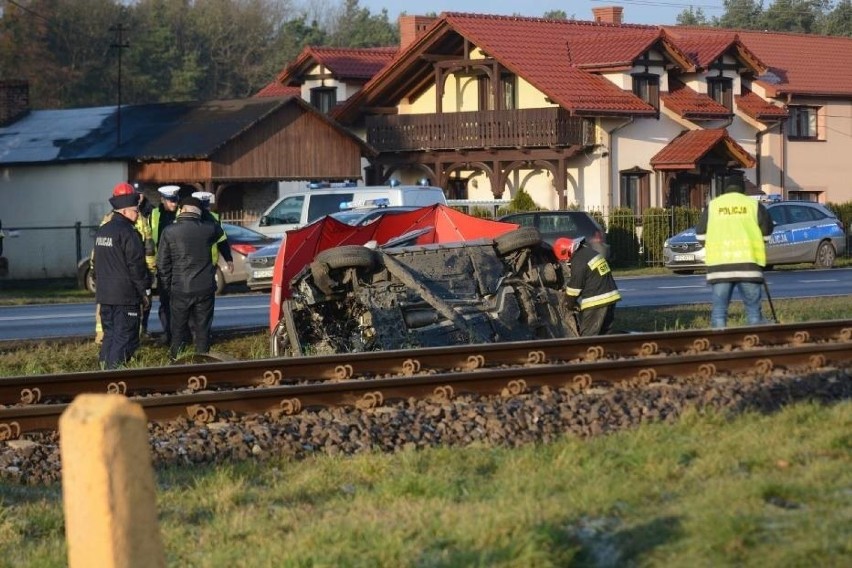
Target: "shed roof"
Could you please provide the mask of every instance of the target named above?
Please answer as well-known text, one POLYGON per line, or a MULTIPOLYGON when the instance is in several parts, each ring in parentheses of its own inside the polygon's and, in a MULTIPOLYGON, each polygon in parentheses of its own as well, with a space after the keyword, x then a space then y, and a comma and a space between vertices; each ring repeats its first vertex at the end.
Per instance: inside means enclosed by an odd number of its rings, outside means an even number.
POLYGON ((289 96, 280 98, 263 97, 243 99, 196 102, 181 102, 123 106, 120 110, 116 106, 72 109, 33 111, 13 124, 0 129, 0 164, 13 164, 99 160, 172 160, 209 158, 214 152, 283 106, 296 105, 332 124, 344 135, 354 139, 363 147, 363 142, 297 97, 289 96))

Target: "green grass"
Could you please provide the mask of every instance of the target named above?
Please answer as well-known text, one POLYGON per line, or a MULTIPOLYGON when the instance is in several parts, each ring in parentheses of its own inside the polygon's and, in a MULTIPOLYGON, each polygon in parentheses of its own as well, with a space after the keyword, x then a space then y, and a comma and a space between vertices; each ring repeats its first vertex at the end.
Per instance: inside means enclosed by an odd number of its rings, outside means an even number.
MULTIPOLYGON (((76 345, 57 345, 52 342, 43 342, 30 349, 8 349, 0 354, 0 376, 38 375, 80 371, 97 370, 98 347, 92 342, 76 345)), ((709 305, 705 304, 669 307, 617 308, 614 329, 629 332, 651 332, 709 328, 709 305)), ((773 302, 781 323, 789 323, 811 321, 852 319, 852 304, 847 297, 824 297, 820 298, 777 300, 773 302)), ((265 331, 244 337, 215 341, 211 350, 241 360, 249 360, 269 357, 268 335, 265 331)), ((163 366, 168 364, 168 354, 166 348, 154 343, 144 343, 128 367, 142 367, 163 366)), ((729 316, 729 326, 745 325, 742 302, 733 302, 729 316)), ((768 305, 764 301, 764 316, 768 317, 770 313, 768 305)))
MULTIPOLYGON (((158 472, 158 511, 169 566, 306 566, 433 567, 478 566, 842 566, 852 554, 849 525, 852 509, 852 401, 831 406, 802 403, 769 415, 751 413, 734 418, 722 415, 689 413, 676 424, 655 424, 588 440, 567 436, 554 443, 509 449, 480 446, 403 451, 396 454, 362 454, 351 457, 327 456, 169 469, 158 472)), ((24 487, 0 482, 0 567, 66 565, 61 493, 58 487, 24 487)), ((0 357, 0 376, 94 369, 97 348, 91 343, 77 346, 42 345, 34 350, 5 352, 0 357)), ((707 326, 708 305, 618 309, 616 327, 638 331, 673 330, 707 326)), ((776 301, 782 320, 852 319, 848 298, 776 301)), ((258 358, 267 352, 266 333, 220 342, 214 349, 240 359, 258 358)), ((165 364, 165 348, 146 344, 140 351, 136 366, 165 364)), ((733 304, 732 325, 742 323, 741 305, 733 304)))
MULTIPOLYGON (((674 425, 657 424, 590 440, 567 437, 550 444, 507 449, 480 446, 339 457, 319 456, 301 461, 287 460, 161 471, 158 475, 160 528, 170 566, 334 566, 405 567, 440 566, 846 566, 852 550, 848 524, 852 511, 852 402, 827 407, 803 403, 772 415, 748 414, 732 420, 719 415, 689 414, 674 425)), ((0 487, 0 566, 61 566, 65 565, 61 497, 58 488, 0 487)))

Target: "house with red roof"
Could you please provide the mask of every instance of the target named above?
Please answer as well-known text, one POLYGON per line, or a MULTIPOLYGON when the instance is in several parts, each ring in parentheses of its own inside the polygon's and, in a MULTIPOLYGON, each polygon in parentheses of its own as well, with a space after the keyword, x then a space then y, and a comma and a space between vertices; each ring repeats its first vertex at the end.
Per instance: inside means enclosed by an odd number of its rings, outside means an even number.
POLYGON ((317 48, 308 49, 278 77, 280 85, 300 85, 303 96, 364 139, 377 152, 365 172, 366 183, 384 183, 393 176, 409 183, 424 177, 444 188, 449 199, 508 200, 522 187, 543 207, 632 208, 638 213, 650 206, 702 205, 731 181, 743 181, 750 192, 838 203, 852 199, 852 139, 852 38, 625 24, 619 7, 596 8, 594 22, 445 12, 437 17, 401 16, 401 48, 367 79, 366 70, 355 93, 340 78, 356 76, 317 48), (335 84, 333 100, 322 93, 335 84))

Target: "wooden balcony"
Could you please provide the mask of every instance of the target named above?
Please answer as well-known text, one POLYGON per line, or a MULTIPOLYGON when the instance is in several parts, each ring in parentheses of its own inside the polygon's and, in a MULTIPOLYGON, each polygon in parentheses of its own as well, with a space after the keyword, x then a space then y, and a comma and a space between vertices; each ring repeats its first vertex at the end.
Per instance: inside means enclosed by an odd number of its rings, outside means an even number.
POLYGON ((592 144, 594 137, 592 122, 585 119, 571 116, 563 109, 555 107, 533 109, 462 112, 431 114, 367 116, 367 142, 380 151, 459 150, 468 149, 558 147, 592 144))

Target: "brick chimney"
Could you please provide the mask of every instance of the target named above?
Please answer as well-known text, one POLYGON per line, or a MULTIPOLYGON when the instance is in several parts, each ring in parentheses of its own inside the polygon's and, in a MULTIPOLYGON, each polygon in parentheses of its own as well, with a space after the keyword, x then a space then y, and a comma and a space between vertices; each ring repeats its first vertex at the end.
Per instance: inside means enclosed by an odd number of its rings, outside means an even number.
POLYGON ((404 49, 418 39, 430 26, 437 18, 433 17, 412 15, 400 15, 398 21, 400 33, 400 49, 404 49))
POLYGON ((607 6, 605 7, 597 7, 592 9, 595 22, 620 25, 622 22, 623 7, 617 6, 607 6))
POLYGON ((6 126, 14 122, 29 112, 29 93, 28 82, 24 80, 0 80, 0 127, 6 126))

